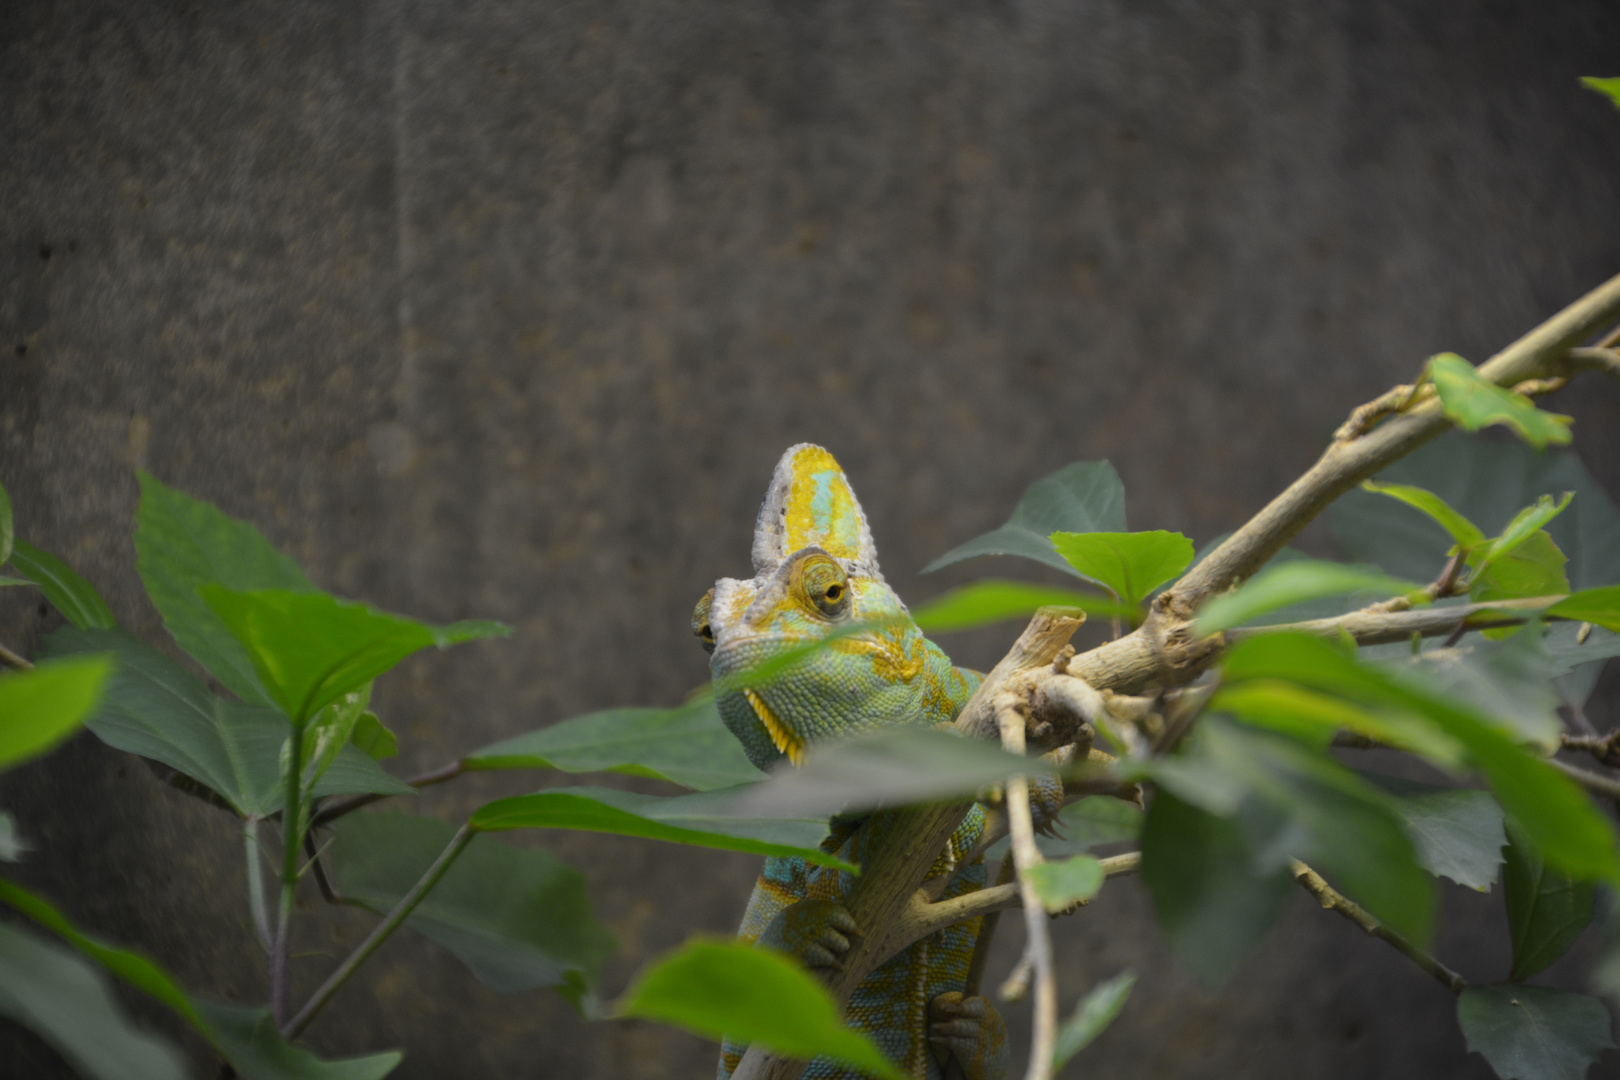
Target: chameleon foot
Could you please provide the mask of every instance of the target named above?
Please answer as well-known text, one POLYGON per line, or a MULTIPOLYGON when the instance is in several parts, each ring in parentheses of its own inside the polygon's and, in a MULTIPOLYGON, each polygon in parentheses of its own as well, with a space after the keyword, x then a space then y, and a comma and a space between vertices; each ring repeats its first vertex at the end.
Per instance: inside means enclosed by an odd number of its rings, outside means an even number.
POLYGON ((929 1038, 936 1059, 947 1076, 953 1061, 964 1080, 1005 1080, 1009 1067, 1006 1030, 1000 1016, 984 997, 966 997, 959 992, 951 991, 936 996, 929 1004, 929 1038))
POLYGON ((850 947, 850 938, 859 936, 858 926, 846 908, 830 901, 810 899, 797 902, 786 908, 772 920, 760 937, 759 944, 798 958, 814 971, 839 970, 850 947))

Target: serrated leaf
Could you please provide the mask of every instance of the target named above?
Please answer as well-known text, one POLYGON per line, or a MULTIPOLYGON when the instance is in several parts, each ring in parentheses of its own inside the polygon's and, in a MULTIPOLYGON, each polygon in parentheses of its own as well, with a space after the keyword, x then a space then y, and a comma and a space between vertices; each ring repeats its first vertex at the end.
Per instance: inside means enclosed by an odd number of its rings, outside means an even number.
POLYGON ((1433 648, 1420 653, 1377 662, 1378 666, 1442 694, 1472 705, 1479 712, 1494 719, 1499 727, 1517 740, 1532 743, 1549 753, 1556 748, 1563 725, 1556 712, 1558 700, 1549 683, 1558 665, 1543 645, 1540 625, 1533 624, 1520 628, 1507 628, 1510 637, 1500 641, 1472 639, 1450 648, 1433 648))
POLYGON ((1613 632, 1620 632, 1620 584, 1575 592, 1543 612, 1548 617, 1554 616, 1593 623, 1613 632))
MULTIPOLYGON (((407 925, 452 952, 487 986, 499 993, 594 983, 597 971, 616 943, 592 916, 583 876, 543 851, 520 850, 480 835, 473 840, 407 920, 407 925)), ((410 890, 449 843, 455 830, 436 819, 398 814, 354 813, 336 821, 330 855, 340 892, 385 915, 410 890)))
POLYGON ((1078 608, 1090 615, 1112 616, 1132 614, 1131 606, 1091 593, 1010 581, 985 580, 972 583, 937 597, 913 612, 913 617, 920 629, 929 634, 955 631, 992 624, 1008 619, 1029 617, 1042 607, 1053 606, 1078 608))
POLYGON ((552 828, 599 832, 765 855, 800 856, 816 864, 854 870, 850 863, 818 849, 827 832, 825 820, 791 817, 767 818, 737 809, 741 794, 752 785, 737 787, 666 798, 615 790, 587 787, 556 789, 498 800, 481 807, 470 819, 474 829, 493 832, 524 828, 552 828))
POLYGON ((662 1021, 717 1039, 724 1037, 750 1043, 756 1042, 784 1056, 795 1058, 829 1057, 886 1080, 907 1080, 905 1075, 866 1036, 843 1025, 836 1003, 824 986, 797 963, 783 955, 735 940, 696 939, 644 969, 614 1008, 617 1015, 662 1021))
MULTIPOLYGON (((118 657, 118 668, 98 709, 86 720, 86 726, 108 745, 158 761, 181 772, 220 796, 242 815, 264 817, 281 807, 279 752, 292 731, 286 718, 273 708, 223 701, 181 666, 123 631, 63 629, 46 636, 41 645, 45 656, 71 656, 106 652, 118 657)), ((346 748, 314 788, 317 795, 362 792, 411 795, 415 790, 388 775, 358 750, 346 748)))
POLYGON ((1474 366, 1456 354, 1444 353, 1431 358, 1427 371, 1439 395, 1446 415, 1466 431, 1477 431, 1486 426, 1500 424, 1510 427, 1526 442, 1538 448, 1570 442, 1572 418, 1542 411, 1527 397, 1498 386, 1480 374, 1474 366))
POLYGON ((89 656, 41 663, 31 671, 0 676, 0 769, 12 767, 42 754, 72 733, 98 706, 117 664, 111 656, 89 656))
POLYGON ((173 639, 211 674, 245 702, 272 705, 245 650, 197 592, 210 584, 233 590, 278 589, 308 592, 314 588, 297 564, 279 552, 250 524, 230 517, 212 505, 165 486, 147 472, 138 473, 141 493, 135 538, 138 574, 173 639))
POLYGON ((273 702, 300 727, 322 708, 384 673, 408 655, 429 646, 445 648, 462 642, 510 634, 510 628, 489 621, 466 621, 438 627, 317 592, 274 590, 232 591, 217 585, 205 585, 198 591, 246 651, 263 686, 273 702))
POLYGON ((402 1055, 392 1052, 326 1062, 283 1041, 267 1010, 232 1007, 190 997, 157 965, 137 953, 109 946, 77 930, 49 903, 9 882, 0 880, 0 900, 49 930, 126 983, 156 998, 202 1034, 247 1080, 379 1080, 397 1067, 402 1055))
POLYGON ((1130 995, 1135 979, 1133 972, 1126 971, 1095 986, 1078 1004, 1073 1014, 1058 1031, 1053 1050, 1053 1069, 1054 1073, 1088 1045, 1109 1026, 1122 1010, 1130 995))
POLYGON ((12 505, 4 486, 0 484, 0 564, 4 564, 10 558, 15 537, 12 505))
POLYGON ((1075 462, 1029 485, 1006 525, 957 547, 924 567, 925 574, 969 558, 985 555, 1013 555, 1028 558, 1071 574, 1076 573, 1054 548, 1048 537, 1054 532, 1125 531, 1124 490, 1118 476, 1110 462, 1075 462))
POLYGON ((712 697, 705 697, 674 709, 622 708, 587 714, 477 750, 462 759, 470 769, 552 768, 571 773, 610 772, 664 779, 698 790, 712 790, 761 779, 761 774, 748 760, 736 738, 724 727, 712 697))
POLYGON ((111 629, 117 624, 111 611, 93 587, 58 558, 18 538, 11 554, 11 564, 22 575, 41 589, 45 596, 73 626, 83 629, 111 629))
POLYGON ((1477 526, 1438 495, 1423 488, 1412 485, 1378 482, 1367 479, 1360 487, 1365 491, 1394 498, 1424 513, 1448 533, 1460 548, 1468 550, 1485 540, 1485 535, 1477 526))
POLYGON ((1100 889, 1105 877, 1101 863, 1091 855, 1079 854, 1063 860, 1040 862, 1025 871, 1042 903, 1049 913, 1058 913, 1077 903, 1091 900, 1100 889))
POLYGON ((1471 555, 1468 564, 1477 573, 1512 553, 1566 509, 1573 498, 1573 492, 1565 492, 1556 504, 1550 495, 1542 495, 1534 503, 1520 511, 1508 524, 1500 535, 1479 546, 1471 555))
POLYGON ((1600 1002, 1587 996, 1532 986, 1511 985, 1467 988, 1458 999, 1458 1020, 1470 1051, 1480 1053, 1502 1080, 1582 1080, 1603 1051, 1614 1047, 1608 1012, 1600 1002))
POLYGON ((1116 532, 1054 532, 1050 537, 1052 545, 1076 572, 1109 588, 1124 603, 1133 607, 1150 596, 1156 588, 1173 579, 1191 564, 1195 553, 1191 540, 1181 534, 1162 530, 1136 533, 1116 532))
POLYGON ((1504 892, 1514 956, 1509 978, 1517 982, 1540 972, 1561 956, 1591 921, 1595 891, 1594 883, 1578 881, 1546 865, 1540 854, 1513 823, 1509 822, 1504 874, 1504 892))
POLYGON ((381 722, 375 713, 367 711, 359 717, 350 736, 350 740, 356 748, 374 760, 382 760, 396 756, 398 752, 397 740, 393 732, 381 722))
POLYGON ((1446 788, 1364 771, 1361 776, 1390 794, 1412 840, 1419 864, 1432 874, 1447 877, 1461 885, 1480 891, 1489 891, 1498 875, 1506 842, 1503 812, 1487 792, 1463 788, 1446 788))
POLYGON ((1616 107, 1620 109, 1620 77, 1581 77, 1580 81, 1582 85, 1607 97, 1616 107))
POLYGON ((1307 559, 1298 559, 1265 568, 1235 591, 1215 597, 1199 611, 1195 633, 1205 636, 1248 623, 1261 615, 1302 602, 1356 593, 1366 593, 1373 597, 1405 596, 1417 603, 1426 603, 1423 585, 1391 577, 1374 568, 1307 559))
POLYGON ((187 1073, 180 1055, 167 1041, 137 1029, 113 995, 99 971, 69 951, 9 925, 0 922, 0 1014, 35 1032, 64 1056, 78 1074, 98 1080, 183 1080, 187 1073))

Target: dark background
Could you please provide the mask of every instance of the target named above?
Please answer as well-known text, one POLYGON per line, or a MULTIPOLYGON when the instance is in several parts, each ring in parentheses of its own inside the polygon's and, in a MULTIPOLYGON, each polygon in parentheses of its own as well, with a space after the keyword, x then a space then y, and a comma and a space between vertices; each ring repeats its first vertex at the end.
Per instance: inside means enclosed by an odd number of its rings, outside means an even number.
MULTIPOLYGON (((1575 78, 1620 73, 1620 8, 1609 2, 1151 2, 1147 0, 474 2, 6 3, 0 6, 0 465, 23 535, 78 567, 138 634, 172 648, 133 570, 137 467, 254 523, 327 589, 429 619, 500 618, 515 637, 414 659, 378 685, 378 711, 402 734, 402 775, 519 731, 607 705, 673 703, 707 675, 686 619, 714 577, 745 572, 754 512, 782 448, 815 439, 839 455, 867 508, 889 580, 912 602, 976 574, 1033 570, 982 563, 919 579, 929 558, 1003 520, 1024 484, 1074 459, 1110 458, 1126 481, 1132 528, 1177 528, 1201 542, 1241 522, 1308 464, 1345 413, 1448 348, 1478 361, 1620 269, 1620 114, 1575 78)), ((1074 1073, 1174 1077, 1484 1077, 1489 1070, 1465 1054, 1449 995, 1386 948, 1297 896, 1279 928, 1219 996, 1200 992, 1159 939, 1138 882, 1125 879, 1057 928, 1064 1008, 1097 979, 1134 967, 1138 996, 1074 1073)), ((14 873, 96 933, 148 950, 194 989, 240 1002, 264 999, 263 963, 249 926, 239 835, 228 816, 162 785, 141 763, 85 737, 3 780, 0 798, 41 850, 14 873)), ((551 993, 495 997, 434 946, 404 935, 390 942, 311 1031, 323 1053, 405 1047, 401 1077, 708 1077, 714 1046, 653 1024, 581 1022, 551 993)), ((696 932, 734 929, 757 859, 565 832, 524 837, 585 871, 598 913, 623 942, 603 981, 610 997, 646 959, 696 932)), ((1449 889, 1438 950, 1471 978, 1500 979, 1507 961, 1497 900, 1449 889)), ((1612 492, 1620 489, 1618 388, 1588 379, 1550 402, 1577 417, 1577 449, 1612 492)), ((310 898, 301 923, 300 997, 370 922, 310 898)), ((27 652, 59 619, 17 588, 0 593, 0 640, 27 652)), ((482 776, 421 799, 443 817, 552 778, 482 776)), ((0 1075, 64 1076, 50 1049, 0 1020, 0 1075)), ((944 642, 961 661, 993 662, 1011 630, 944 642)), ((212 1056, 159 1010, 131 996, 138 1014, 184 1041, 206 1078, 212 1056)), ((1004 976, 1020 940, 1011 919, 992 978, 1004 976)), ((1303 545, 1332 553, 1321 527, 1303 545)))

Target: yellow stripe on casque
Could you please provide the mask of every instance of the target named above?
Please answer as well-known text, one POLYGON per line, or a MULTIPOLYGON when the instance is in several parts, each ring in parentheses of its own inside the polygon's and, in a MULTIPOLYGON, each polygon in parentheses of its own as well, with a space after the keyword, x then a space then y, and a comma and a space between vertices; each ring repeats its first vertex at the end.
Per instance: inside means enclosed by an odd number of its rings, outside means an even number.
POLYGON ((792 477, 785 507, 786 551, 793 552, 809 546, 817 546, 836 558, 854 559, 860 557, 861 521, 857 501, 841 468, 831 454, 819 446, 807 446, 796 454, 792 464, 792 477))
POLYGON ((794 766, 802 765, 804 756, 804 742, 784 725, 759 695, 748 689, 743 690, 745 697, 765 727, 777 749, 786 755, 794 766))

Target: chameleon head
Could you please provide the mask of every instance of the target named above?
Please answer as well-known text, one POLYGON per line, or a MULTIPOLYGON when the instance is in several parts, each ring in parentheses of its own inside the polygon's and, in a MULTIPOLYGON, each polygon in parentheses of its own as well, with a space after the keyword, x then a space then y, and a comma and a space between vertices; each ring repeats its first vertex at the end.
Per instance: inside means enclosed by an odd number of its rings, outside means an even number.
POLYGON ((692 628, 710 652, 720 714, 756 766, 766 769, 786 758, 798 765, 809 744, 895 723, 949 720, 962 678, 941 651, 923 637, 881 575, 866 519, 841 468, 827 451, 810 443, 790 447, 779 461, 757 522, 753 547, 754 577, 748 580, 721 579, 694 609, 692 628), (798 657, 785 667, 772 663, 790 652, 798 657), (804 649, 834 634, 822 648, 804 649))

